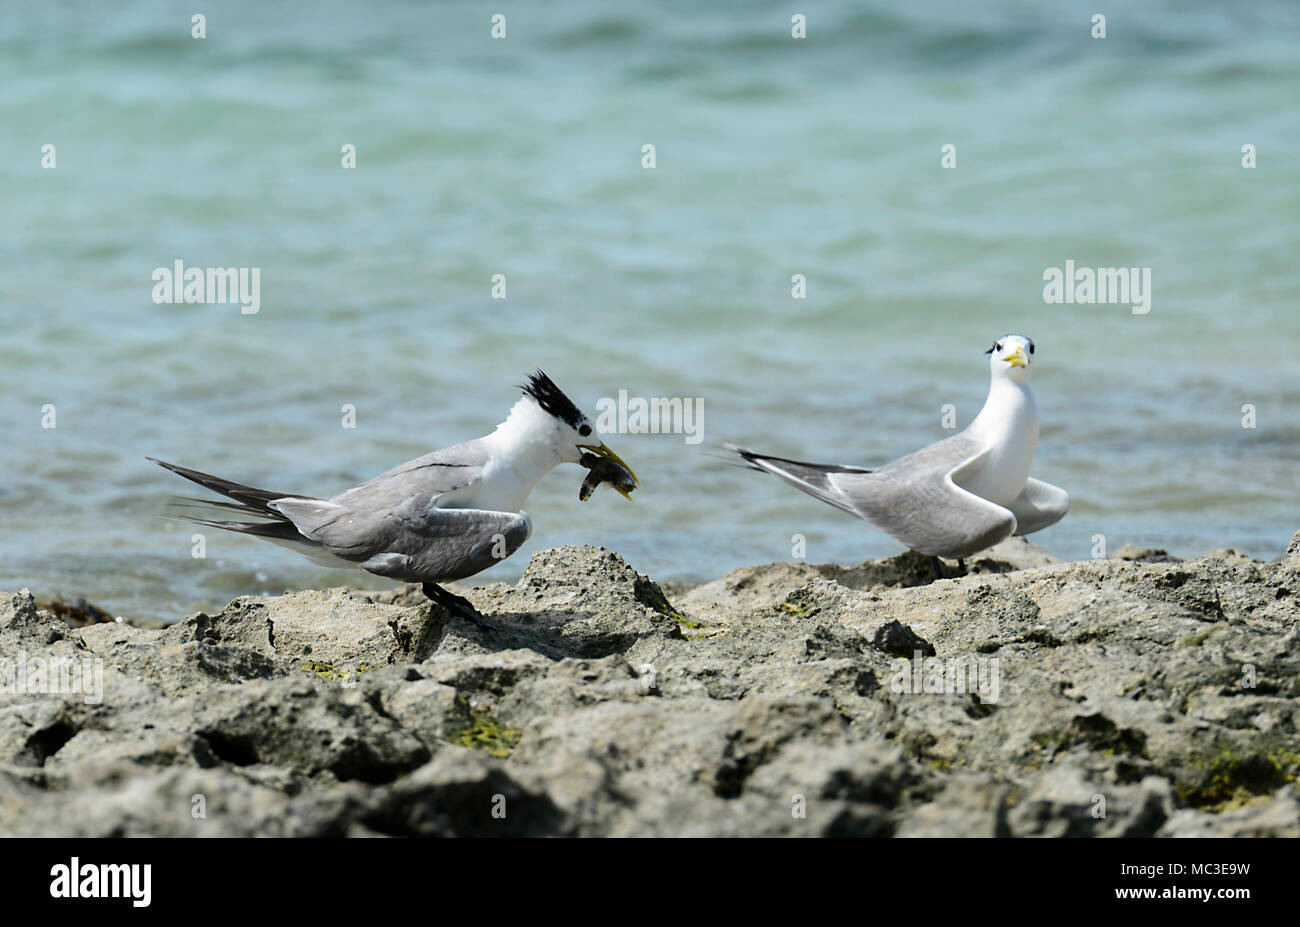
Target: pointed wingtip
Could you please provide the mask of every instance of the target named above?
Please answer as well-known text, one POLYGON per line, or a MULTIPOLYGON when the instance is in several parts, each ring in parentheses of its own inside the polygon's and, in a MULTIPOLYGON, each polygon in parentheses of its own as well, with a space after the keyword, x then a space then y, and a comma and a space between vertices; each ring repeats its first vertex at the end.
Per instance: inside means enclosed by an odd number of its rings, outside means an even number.
POLYGON ((743 459, 738 461, 733 456, 704 451, 706 457, 718 461, 726 466, 763 472, 762 468, 753 463, 747 455, 752 453, 730 441, 725 440, 718 446, 724 450, 730 451, 740 455, 743 459))
POLYGON ((755 457, 760 456, 751 450, 735 443, 729 440, 722 440, 720 448, 738 455, 748 462, 752 464, 755 457))

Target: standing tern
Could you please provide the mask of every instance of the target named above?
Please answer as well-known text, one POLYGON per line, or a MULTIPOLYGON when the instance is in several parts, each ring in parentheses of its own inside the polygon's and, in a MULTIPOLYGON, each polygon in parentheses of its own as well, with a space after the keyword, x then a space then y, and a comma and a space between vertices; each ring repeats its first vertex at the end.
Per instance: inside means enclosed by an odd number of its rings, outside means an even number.
POLYGON ((268 520, 254 522, 185 517, 201 524, 262 538, 293 549, 326 566, 357 568, 401 581, 421 583, 426 597, 480 625, 474 606, 438 585, 472 576, 515 552, 530 536, 533 523, 521 507, 540 479, 561 463, 579 463, 621 476, 610 483, 626 498, 639 482, 619 456, 593 436, 593 424, 541 370, 532 376, 508 416, 491 434, 427 454, 398 466, 361 485, 327 499, 259 489, 152 458, 146 459, 234 501, 207 503, 268 520))
POLYGON ((722 446, 740 455, 752 469, 773 473, 810 495, 874 524, 910 548, 933 558, 936 578, 943 576, 938 557, 961 559, 1014 535, 1024 535, 1054 524, 1068 512, 1069 496, 1062 488, 1028 477, 1040 432, 1037 405, 1029 384, 1035 344, 1023 335, 1008 334, 990 347, 991 384, 983 409, 965 430, 877 469, 807 463, 759 454, 726 441, 722 446))

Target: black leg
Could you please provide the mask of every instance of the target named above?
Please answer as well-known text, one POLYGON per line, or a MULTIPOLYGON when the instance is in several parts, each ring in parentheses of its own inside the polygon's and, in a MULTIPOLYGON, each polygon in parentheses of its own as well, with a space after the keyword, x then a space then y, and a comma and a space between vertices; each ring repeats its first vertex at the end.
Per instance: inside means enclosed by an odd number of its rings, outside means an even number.
POLYGON ((966 569, 964 563, 964 558, 958 558, 958 566, 960 571, 962 575, 965 575, 966 569))
POLYGON ((441 606, 453 616, 461 617, 482 629, 492 628, 477 612, 473 605, 465 598, 450 592, 435 583, 427 582, 422 585, 422 590, 426 597, 441 606))
POLYGON ((934 571, 934 577, 936 580, 944 578, 941 561, 937 556, 931 558, 934 571))

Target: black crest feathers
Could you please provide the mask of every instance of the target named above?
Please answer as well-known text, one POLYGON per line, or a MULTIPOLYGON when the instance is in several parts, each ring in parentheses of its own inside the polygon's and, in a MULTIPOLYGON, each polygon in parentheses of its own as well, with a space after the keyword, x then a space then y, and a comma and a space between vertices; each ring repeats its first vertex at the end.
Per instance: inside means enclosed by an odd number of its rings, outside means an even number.
POLYGON ((541 369, 529 376, 529 383, 520 387, 526 395, 534 399, 543 410, 565 422, 575 429, 579 428, 585 417, 576 406, 554 383, 541 369))

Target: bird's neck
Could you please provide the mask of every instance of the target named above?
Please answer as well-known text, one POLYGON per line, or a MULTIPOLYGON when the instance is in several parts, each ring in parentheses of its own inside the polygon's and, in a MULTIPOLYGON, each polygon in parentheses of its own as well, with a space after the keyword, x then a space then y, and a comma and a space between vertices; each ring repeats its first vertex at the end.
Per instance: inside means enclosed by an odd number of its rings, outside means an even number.
POLYGON ((555 439, 557 427, 554 417, 540 409, 535 403, 525 398, 516 403, 507 419, 482 441, 490 456, 483 476, 484 494, 476 495, 476 502, 503 511, 519 511, 536 484, 562 461, 555 439))
POLYGON ((1006 377, 993 377, 991 381, 988 396, 983 407, 970 426, 970 431, 982 434, 1004 433, 1009 430, 1022 428, 1027 425, 1036 431, 1038 419, 1036 401, 1028 382, 1018 383, 1006 377))

